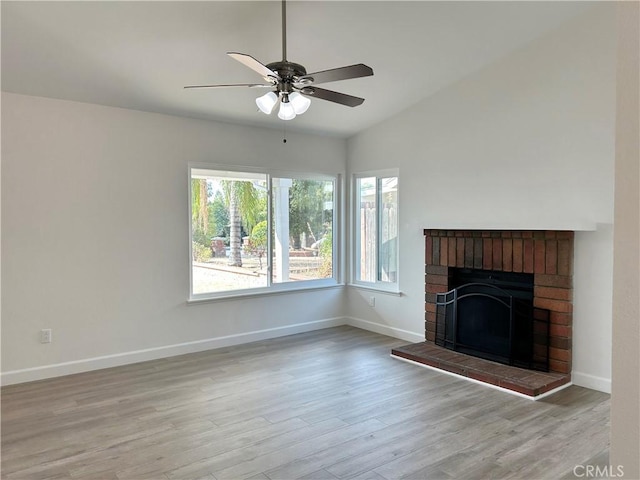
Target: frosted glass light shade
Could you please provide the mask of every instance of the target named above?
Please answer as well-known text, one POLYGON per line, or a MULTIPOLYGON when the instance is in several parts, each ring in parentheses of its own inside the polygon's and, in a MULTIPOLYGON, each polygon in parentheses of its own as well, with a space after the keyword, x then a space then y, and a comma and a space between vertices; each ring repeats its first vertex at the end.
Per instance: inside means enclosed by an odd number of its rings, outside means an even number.
POLYGON ((311 100, 297 92, 292 92, 294 93, 289 94, 289 100, 293 107, 296 114, 301 114, 305 113, 310 106, 311 100))
POLYGON ((258 107, 263 113, 267 114, 271 113, 278 100, 278 97, 275 92, 268 92, 268 93, 256 99, 256 103, 258 107))
POLYGON ((296 117, 296 113, 292 104, 290 101, 286 101, 286 96, 281 103, 278 115, 279 118, 283 120, 291 120, 296 117))

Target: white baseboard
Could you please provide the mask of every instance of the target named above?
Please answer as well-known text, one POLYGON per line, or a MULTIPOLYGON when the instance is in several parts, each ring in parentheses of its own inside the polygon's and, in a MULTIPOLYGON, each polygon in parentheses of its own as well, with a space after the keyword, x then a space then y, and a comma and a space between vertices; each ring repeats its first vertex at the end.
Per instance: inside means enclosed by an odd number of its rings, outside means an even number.
POLYGON ((8 385, 33 381, 135 363, 237 345, 316 330, 344 325, 348 322, 342 317, 327 319, 244 333, 212 338, 153 348, 115 354, 61 363, 4 372, 0 376, 0 385, 8 385))
POLYGON ((611 379, 591 375, 579 372, 573 371, 572 374, 572 383, 575 385, 599 391, 606 393, 611 393, 611 379))
POLYGON ((416 343, 425 341, 424 332, 420 333, 417 333, 389 326, 354 317, 346 317, 346 324, 358 328, 389 336, 410 342, 416 343))

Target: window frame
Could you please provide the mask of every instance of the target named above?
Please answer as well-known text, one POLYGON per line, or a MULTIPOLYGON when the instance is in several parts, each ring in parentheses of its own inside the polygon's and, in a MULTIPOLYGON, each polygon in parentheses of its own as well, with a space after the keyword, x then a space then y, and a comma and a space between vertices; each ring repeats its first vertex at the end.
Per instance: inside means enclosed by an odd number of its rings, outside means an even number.
POLYGON ((354 287, 400 295, 400 257, 399 253, 400 247, 400 186, 400 180, 399 169, 376 170, 355 172, 351 174, 350 191, 350 258, 350 278, 349 285, 354 287), (361 251, 360 244, 361 235, 359 206, 360 202, 358 182, 360 178, 375 177, 376 189, 376 277, 376 281, 367 281, 357 278, 360 270, 361 251), (394 282, 379 280, 380 262, 380 253, 381 246, 380 241, 381 223, 380 219, 382 190, 379 186, 382 178, 396 177, 398 185, 396 195, 397 212, 396 221, 397 234, 396 263, 396 277, 394 282))
POLYGON ((246 297, 271 295, 280 293, 331 288, 343 286, 342 275, 341 253, 338 248, 342 243, 342 215, 343 207, 341 194, 342 190, 342 176, 339 172, 334 174, 321 172, 297 171, 291 171, 245 166, 240 166, 213 164, 189 163, 187 170, 188 193, 187 197, 188 229, 189 238, 188 245, 189 287, 187 303, 195 303, 246 297), (267 183, 267 223, 268 227, 267 244, 267 285, 263 287, 247 288, 201 293, 194 293, 193 274, 192 182, 194 171, 210 171, 212 177, 243 175, 264 175, 267 183), (272 238, 273 212, 273 178, 331 181, 333 185, 332 252, 332 277, 315 279, 280 282, 273 282, 273 251, 272 238))

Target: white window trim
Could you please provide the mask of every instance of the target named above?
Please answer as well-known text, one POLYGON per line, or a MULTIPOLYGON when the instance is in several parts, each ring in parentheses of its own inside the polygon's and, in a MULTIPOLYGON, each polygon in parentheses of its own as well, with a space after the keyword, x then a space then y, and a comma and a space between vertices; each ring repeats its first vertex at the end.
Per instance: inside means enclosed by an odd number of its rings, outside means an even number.
MULTIPOLYGON (((384 169, 378 170, 352 172, 350 182, 350 213, 349 238, 350 270, 348 286, 352 287, 400 296, 402 295, 399 286, 400 274, 400 257, 399 253, 400 237, 400 209, 398 208, 397 219, 398 217, 398 247, 396 255, 397 273, 395 282, 384 282, 380 281, 370 282, 359 280, 357 278, 358 259, 357 255, 359 252, 356 241, 358 237, 356 222, 359 216, 356 210, 358 203, 356 196, 357 190, 356 183, 358 178, 374 177, 378 180, 384 177, 397 177, 400 186, 400 180, 399 169, 384 169)), ((397 198, 398 207, 399 206, 401 193, 398 187, 397 198)))
MULTIPOLYGON (((342 239, 344 229, 342 213, 344 209, 342 197, 343 183, 343 175, 339 173, 331 174, 315 172, 266 169, 258 167, 195 163, 188 163, 187 168, 187 183, 188 187, 187 204, 187 214, 189 238, 188 245, 189 287, 187 298, 187 304, 264 296, 278 294, 340 287, 344 287, 341 247, 344 243, 342 239), (333 274, 332 278, 307 280, 279 283, 272 283, 270 276, 266 287, 231 290, 193 294, 193 239, 191 209, 193 171, 203 176, 207 171, 233 178, 233 173, 266 175, 269 194, 268 199, 268 209, 270 213, 272 198, 271 191, 273 178, 285 178, 327 181, 332 181, 334 186, 334 203, 332 227, 333 235, 332 255, 333 274)), ((270 254, 267 259, 270 273, 272 269, 270 254)), ((271 251, 270 239, 269 235, 269 251, 271 251)))

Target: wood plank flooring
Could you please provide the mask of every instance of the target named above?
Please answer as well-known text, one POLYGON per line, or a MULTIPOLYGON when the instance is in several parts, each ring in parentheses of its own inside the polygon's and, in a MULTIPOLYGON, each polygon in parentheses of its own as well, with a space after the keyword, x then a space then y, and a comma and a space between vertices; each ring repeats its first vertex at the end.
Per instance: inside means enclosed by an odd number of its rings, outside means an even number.
POLYGON ((498 479, 549 479, 570 478, 574 466, 592 462, 607 463, 609 439, 609 395, 573 386, 545 399, 535 402, 389 358, 390 349, 406 342, 350 327, 339 327, 249 344, 2 388, 2 479, 15 479, 283 479, 498 479))

